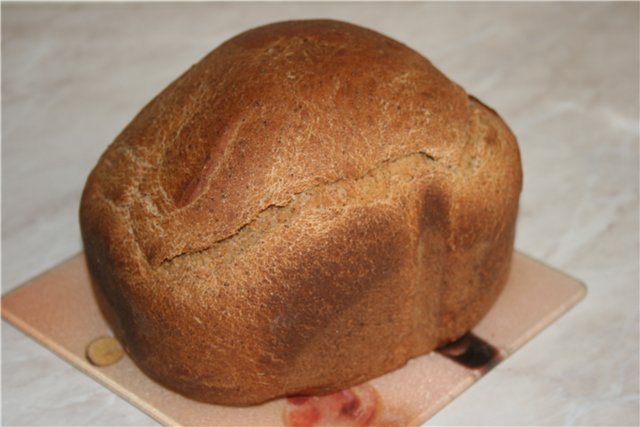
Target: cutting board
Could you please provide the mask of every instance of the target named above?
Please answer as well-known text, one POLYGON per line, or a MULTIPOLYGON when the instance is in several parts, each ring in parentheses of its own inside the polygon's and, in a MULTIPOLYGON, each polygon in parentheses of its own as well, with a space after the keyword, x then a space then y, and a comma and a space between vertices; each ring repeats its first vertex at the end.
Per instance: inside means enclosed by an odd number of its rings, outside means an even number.
POLYGON ((508 282, 503 292, 489 313, 471 332, 455 343, 440 350, 411 360, 402 368, 357 386, 331 395, 308 397, 294 396, 251 407, 235 408, 202 403, 187 399, 163 387, 146 377, 127 356, 112 366, 97 367, 86 361, 85 352, 87 344, 97 337, 112 334, 94 299, 83 253, 78 255, 5 295, 2 299, 2 316, 17 327, 73 365, 163 424, 167 425, 252 426, 311 426, 318 425, 349 426, 404 426, 421 424, 582 299, 586 292, 584 285, 577 280, 520 253, 516 253, 508 282))

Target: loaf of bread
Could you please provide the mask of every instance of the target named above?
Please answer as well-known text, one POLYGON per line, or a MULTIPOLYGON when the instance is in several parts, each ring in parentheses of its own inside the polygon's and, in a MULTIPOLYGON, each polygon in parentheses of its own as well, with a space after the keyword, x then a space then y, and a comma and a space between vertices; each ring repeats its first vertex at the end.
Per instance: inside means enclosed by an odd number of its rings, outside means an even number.
POLYGON ((80 222, 88 266, 105 312, 129 355, 148 375, 164 385, 196 400, 231 405, 251 405, 284 395, 325 393, 348 387, 402 366, 409 360, 462 336, 485 315, 505 285, 512 255, 517 208, 522 179, 519 152, 515 138, 497 114, 449 80, 424 57, 397 41, 358 26, 327 20, 280 22, 244 32, 219 46, 155 97, 109 146, 88 178, 81 201, 80 222))

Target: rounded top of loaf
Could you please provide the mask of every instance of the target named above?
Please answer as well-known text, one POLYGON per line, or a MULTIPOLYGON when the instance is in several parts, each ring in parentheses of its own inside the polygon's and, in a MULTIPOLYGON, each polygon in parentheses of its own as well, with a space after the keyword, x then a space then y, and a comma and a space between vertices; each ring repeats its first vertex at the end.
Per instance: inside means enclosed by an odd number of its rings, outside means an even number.
POLYGON ((98 192, 118 206, 127 206, 132 233, 150 265, 158 265, 183 254, 197 252, 232 236, 270 206, 284 206, 316 186, 362 176, 386 163, 418 152, 435 159, 448 158, 463 145, 469 124, 469 96, 421 55, 402 44, 376 32, 342 22, 324 20, 280 22, 247 31, 223 43, 166 88, 144 108, 110 146, 90 176, 85 192, 98 192))

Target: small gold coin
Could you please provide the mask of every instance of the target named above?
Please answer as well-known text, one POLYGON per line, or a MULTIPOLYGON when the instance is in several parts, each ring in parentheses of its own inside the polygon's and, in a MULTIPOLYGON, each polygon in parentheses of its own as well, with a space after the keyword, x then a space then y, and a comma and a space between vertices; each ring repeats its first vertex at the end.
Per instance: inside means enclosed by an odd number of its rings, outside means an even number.
POLYGON ((107 336, 103 336, 91 341, 86 348, 86 357, 93 365, 100 366, 107 366, 117 362, 124 356, 124 351, 119 341, 113 337, 107 336))

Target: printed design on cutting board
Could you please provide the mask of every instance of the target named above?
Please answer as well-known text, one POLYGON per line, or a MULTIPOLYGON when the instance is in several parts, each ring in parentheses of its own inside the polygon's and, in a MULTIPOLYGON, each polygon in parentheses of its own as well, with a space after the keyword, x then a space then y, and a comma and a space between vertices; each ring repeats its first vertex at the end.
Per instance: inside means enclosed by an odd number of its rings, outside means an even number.
POLYGON ((377 391, 371 384, 367 383, 334 393, 321 396, 293 396, 287 398, 284 414, 284 425, 293 427, 333 426, 337 427, 348 426, 380 426, 397 427, 407 425, 408 419, 401 413, 384 407, 377 391))
POLYGON ((468 333, 457 340, 436 350, 436 351, 453 361, 469 369, 476 371, 482 375, 486 373, 494 367, 507 356, 505 352, 495 347, 472 333, 468 333))
MULTIPOLYGON (((321 396, 292 396, 287 398, 284 413, 284 425, 291 427, 341 426, 364 427, 372 426, 383 427, 407 426, 414 417, 409 417, 397 408, 387 408, 375 387, 368 382, 357 386, 334 393, 321 396)), ((459 339, 436 350, 440 354, 472 371, 478 375, 483 375, 498 364, 507 355, 503 352, 470 332, 459 339)))

